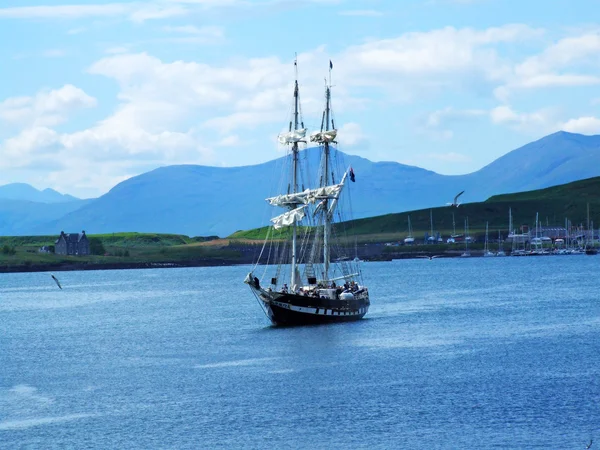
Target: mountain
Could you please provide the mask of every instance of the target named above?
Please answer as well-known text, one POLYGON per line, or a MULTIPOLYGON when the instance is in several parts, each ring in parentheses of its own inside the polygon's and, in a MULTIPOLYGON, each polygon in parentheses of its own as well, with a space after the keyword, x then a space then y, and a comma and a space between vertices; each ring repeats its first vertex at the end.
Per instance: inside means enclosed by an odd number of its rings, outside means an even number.
MULTIPOLYGON (((84 229, 90 233, 103 233, 125 231, 181 233, 192 236, 201 235, 228 235, 238 230, 254 228, 267 224, 270 214, 263 199, 278 192, 274 187, 273 174, 279 173, 283 162, 282 158, 258 165, 227 168, 187 165, 163 167, 127 180, 117 185, 106 194, 61 217, 50 219, 29 230, 33 234, 55 233, 62 230, 75 232, 84 229)), ((478 171, 466 175, 446 176, 422 169, 393 162, 372 162, 363 158, 338 152, 336 158, 346 166, 352 166, 356 175, 356 183, 348 183, 352 197, 354 218, 359 218, 444 205, 452 199, 456 193, 466 190, 461 199, 465 202, 482 201, 493 195, 542 188, 600 175, 600 136, 586 136, 563 132, 558 132, 511 152, 478 171)), ((317 158, 319 149, 309 148, 301 153, 301 158, 317 158)))
MULTIPOLYGON (((11 236, 38 234, 35 230, 41 225, 38 224, 58 219, 88 203, 91 200, 78 200, 69 202, 49 203, 43 203, 20 200, 0 199, 0 235, 11 236)), ((50 234, 59 234, 61 230, 48 230, 50 234)))
POLYGON ((0 199, 17 200, 21 200, 42 203, 61 203, 74 201, 78 201, 80 199, 67 194, 62 194, 52 189, 48 188, 41 191, 25 183, 13 183, 1 186, 0 187, 0 199))

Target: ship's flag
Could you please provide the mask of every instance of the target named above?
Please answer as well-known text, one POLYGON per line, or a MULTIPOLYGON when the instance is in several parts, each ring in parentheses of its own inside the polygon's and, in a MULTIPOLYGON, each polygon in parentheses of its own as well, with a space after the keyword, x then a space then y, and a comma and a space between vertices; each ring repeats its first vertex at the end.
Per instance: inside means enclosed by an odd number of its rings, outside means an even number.
POLYGON ((351 166, 349 173, 350 179, 353 182, 355 182, 355 175, 353 170, 351 166))
POLYGON ((333 64, 331 60, 330 61, 330 69, 334 68, 333 67, 333 64))

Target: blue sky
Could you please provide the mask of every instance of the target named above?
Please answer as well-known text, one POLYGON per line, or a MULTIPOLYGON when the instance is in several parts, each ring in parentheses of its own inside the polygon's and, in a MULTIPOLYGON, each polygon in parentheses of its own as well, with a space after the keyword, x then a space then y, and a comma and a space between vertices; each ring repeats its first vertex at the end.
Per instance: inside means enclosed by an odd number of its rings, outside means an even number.
POLYGON ((586 134, 600 134, 600 25, 596 18, 599 7, 595 0, 293 0, 206 0, 92 1, 4 0, 0 9, 0 169, 0 184, 22 182, 82 197, 100 196, 120 181, 160 166, 176 164, 227 166, 257 164, 283 155, 275 136, 286 127, 292 102, 293 60, 297 52, 304 122, 310 130, 319 126, 329 59, 333 60, 333 104, 341 150, 376 161, 397 161, 449 175, 473 172, 517 147, 561 129, 586 134))

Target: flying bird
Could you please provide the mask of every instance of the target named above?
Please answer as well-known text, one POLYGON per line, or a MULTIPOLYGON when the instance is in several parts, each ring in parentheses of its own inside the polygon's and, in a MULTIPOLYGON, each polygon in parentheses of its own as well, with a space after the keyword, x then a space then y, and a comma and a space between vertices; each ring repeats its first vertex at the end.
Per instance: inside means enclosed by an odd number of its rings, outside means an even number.
POLYGON ((591 438, 590 442, 586 447, 586 449, 590 449, 591 445, 592 446, 593 441, 591 438))
POLYGON ((462 191, 454 197, 454 199, 452 203, 445 203, 453 207, 457 207, 461 204, 459 203, 458 202, 458 198, 465 192, 464 190, 462 191))
POLYGON ((54 280, 59 288, 62 289, 62 287, 58 279, 52 274, 51 275, 51 276, 54 280))
POLYGON ((444 255, 434 255, 430 256, 426 255, 420 255, 416 257, 422 258, 426 258, 430 260, 433 260, 435 258, 441 257, 444 255))

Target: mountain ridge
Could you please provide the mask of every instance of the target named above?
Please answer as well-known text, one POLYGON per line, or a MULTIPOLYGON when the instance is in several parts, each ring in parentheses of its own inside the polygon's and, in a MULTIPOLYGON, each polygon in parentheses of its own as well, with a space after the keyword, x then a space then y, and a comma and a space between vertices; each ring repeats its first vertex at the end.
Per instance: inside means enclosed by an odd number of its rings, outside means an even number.
MULTIPOLYGON (((84 229, 91 233, 105 233, 130 231, 186 234, 190 236, 209 235, 226 236, 236 231, 264 226, 270 218, 264 199, 277 193, 272 176, 283 167, 284 157, 269 161, 250 166, 220 167, 193 165, 164 166, 128 179, 116 185, 104 195, 88 201, 60 216, 36 223, 24 230, 31 234, 44 234, 84 229)), ((351 165, 356 175, 356 184, 351 182, 350 191, 353 200, 354 219, 444 205, 464 189, 463 202, 483 201, 494 195, 538 189, 600 175, 600 136, 587 136, 564 132, 557 132, 513 150, 475 172, 463 175, 441 175, 429 170, 389 161, 374 162, 362 157, 335 151, 334 158, 344 169, 351 165)), ((301 151, 301 158, 318 158, 318 147, 301 151)), ((6 233, 0 225, 0 232, 6 233)))

